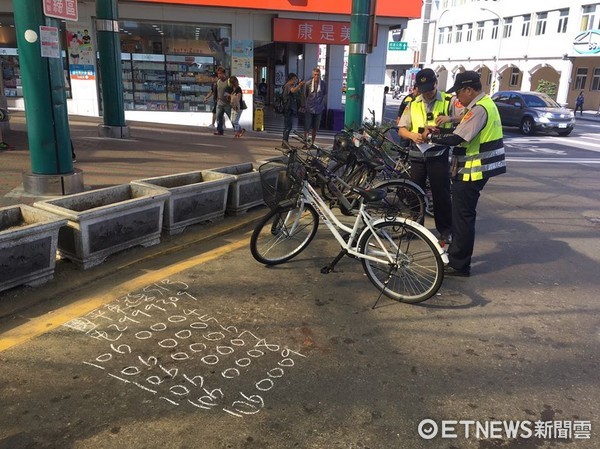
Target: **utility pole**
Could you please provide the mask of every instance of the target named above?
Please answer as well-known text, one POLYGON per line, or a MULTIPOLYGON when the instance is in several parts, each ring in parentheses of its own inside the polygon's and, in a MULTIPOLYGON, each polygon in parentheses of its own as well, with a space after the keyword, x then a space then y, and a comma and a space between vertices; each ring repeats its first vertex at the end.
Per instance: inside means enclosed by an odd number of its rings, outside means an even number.
POLYGON ((71 145, 62 61, 60 54, 56 57, 42 56, 41 34, 55 29, 58 34, 59 23, 57 19, 44 16, 42 0, 13 0, 15 26, 21 71, 31 166, 31 173, 23 173, 24 190, 28 193, 36 195, 52 194, 57 195, 75 193, 83 190, 83 176, 81 171, 73 169, 71 145))
POLYGON ((346 98, 345 118, 344 122, 346 127, 356 129, 362 124, 362 114, 366 60, 369 40, 371 4, 371 0, 352 0, 352 7, 349 54, 348 61, 348 76, 346 98))

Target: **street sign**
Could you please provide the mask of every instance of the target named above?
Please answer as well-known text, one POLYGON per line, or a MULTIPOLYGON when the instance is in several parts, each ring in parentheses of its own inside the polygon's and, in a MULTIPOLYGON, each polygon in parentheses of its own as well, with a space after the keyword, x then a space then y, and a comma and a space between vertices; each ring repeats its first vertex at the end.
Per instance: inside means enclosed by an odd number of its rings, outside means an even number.
POLYGON ((44 15, 51 17, 67 20, 78 21, 77 0, 43 0, 43 7, 44 15))
POLYGON ((393 50, 406 51, 408 48, 408 42, 397 42, 393 41, 395 42, 389 42, 388 45, 388 50, 393 50))

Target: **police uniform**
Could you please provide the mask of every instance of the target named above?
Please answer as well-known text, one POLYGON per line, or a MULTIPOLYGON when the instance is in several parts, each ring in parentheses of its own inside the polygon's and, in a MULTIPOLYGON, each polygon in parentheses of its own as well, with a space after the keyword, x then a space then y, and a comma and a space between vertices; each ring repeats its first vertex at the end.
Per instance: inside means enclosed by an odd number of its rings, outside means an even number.
MULTIPOLYGON (((449 168, 449 146, 436 146, 422 153, 412 141, 408 151, 411 163, 410 175, 412 180, 425 190, 427 176, 429 179, 433 200, 435 225, 442 239, 448 240, 452 230, 452 213, 449 168)), ((434 98, 428 102, 420 95, 408 104, 399 122, 399 126, 416 133, 425 126, 435 126, 435 119, 441 115, 454 117, 460 114, 461 110, 454 97, 438 90, 434 98)), ((443 124, 443 128, 451 128, 452 123, 443 124)))
MULTIPOLYGON (((448 250, 450 274, 469 276, 475 237, 476 208, 481 191, 489 178, 506 172, 506 165, 501 121, 496 105, 486 93, 479 93, 466 108, 461 121, 453 133, 465 141, 454 147, 452 159, 452 175, 453 179, 452 192, 453 241, 448 250)), ((468 86, 474 82, 479 82, 479 76, 474 72, 465 72, 457 75, 452 91, 468 86)))

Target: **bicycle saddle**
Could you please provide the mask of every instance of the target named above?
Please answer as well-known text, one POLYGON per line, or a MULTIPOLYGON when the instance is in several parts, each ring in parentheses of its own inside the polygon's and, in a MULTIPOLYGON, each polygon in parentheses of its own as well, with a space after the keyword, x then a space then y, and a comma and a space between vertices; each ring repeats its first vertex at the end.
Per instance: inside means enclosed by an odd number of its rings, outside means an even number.
POLYGON ((363 198, 365 203, 369 203, 376 202, 380 201, 386 197, 387 193, 387 189, 372 189, 368 190, 360 187, 352 187, 352 192, 359 195, 363 198))

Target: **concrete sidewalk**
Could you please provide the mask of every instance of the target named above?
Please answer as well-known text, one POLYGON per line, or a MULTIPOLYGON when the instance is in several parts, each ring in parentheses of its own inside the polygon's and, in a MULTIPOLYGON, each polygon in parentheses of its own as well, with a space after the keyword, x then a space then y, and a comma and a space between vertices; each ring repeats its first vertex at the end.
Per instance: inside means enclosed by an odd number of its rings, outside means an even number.
MULTIPOLYGON (((71 134, 77 156, 76 168, 82 170, 86 188, 93 189, 127 183, 132 180, 255 161, 280 154, 278 148, 282 136, 278 133, 247 131, 242 139, 234 139, 232 130, 227 128, 225 136, 213 136, 213 128, 170 125, 141 122, 127 122, 131 129, 131 139, 114 139, 98 137, 97 125, 103 122, 101 118, 77 116, 70 116, 71 134)), ((11 116, 10 131, 3 139, 14 149, 0 152, 0 207, 22 203, 30 204, 41 198, 26 195, 22 188, 22 173, 31 170, 24 112, 12 112, 11 116)), ((594 110, 587 110, 582 117, 577 115, 576 120, 600 122, 600 117, 594 110)), ((331 136, 324 133, 318 140, 326 144, 331 143, 331 136)))
POLYGON ((576 120, 592 121, 596 122, 600 122, 600 115, 599 111, 589 110, 584 110, 583 112, 583 116, 579 115, 576 114, 576 120))
MULTIPOLYGON (((82 170, 86 189, 94 189, 128 183, 132 180, 251 162, 282 154, 276 147, 281 143, 281 135, 249 131, 240 139, 234 139, 232 128, 226 129, 225 136, 213 136, 213 128, 204 128, 135 122, 129 122, 132 138, 125 140, 98 137, 97 127, 101 119, 70 116, 70 128, 77 159, 75 167, 82 170)), ((81 270, 68 261, 58 261, 53 280, 38 288, 17 287, 0 293, 0 320, 5 320, 53 297, 61 297, 62 293, 83 287, 101 279, 108 279, 125 267, 137 266, 141 263, 244 229, 251 229, 253 223, 265 214, 266 208, 258 207, 238 216, 228 216, 224 219, 188 227, 183 234, 172 236, 162 235, 160 244, 147 248, 139 246, 111 256, 102 264, 87 270, 81 270)), ((22 173, 31 170, 24 113, 13 113, 11 117, 11 131, 3 137, 14 149, 0 152, 0 207, 18 204, 29 204, 51 197, 30 196, 23 191, 22 173)))
MULTIPOLYGON (((77 116, 70 116, 71 135, 77 158, 75 168, 82 170, 85 189, 93 189, 127 183, 131 180, 219 167, 238 163, 253 162, 263 158, 282 154, 275 148, 281 143, 281 136, 248 130, 243 138, 234 140, 232 128, 226 129, 225 136, 213 136, 213 128, 169 125, 139 122, 127 122, 131 129, 131 139, 99 138, 97 127, 103 119, 77 116)), ((31 170, 24 112, 11 113, 10 132, 3 138, 13 149, 0 152, 0 207, 22 203, 29 204, 41 199, 24 194, 22 187, 22 173, 31 170)))

